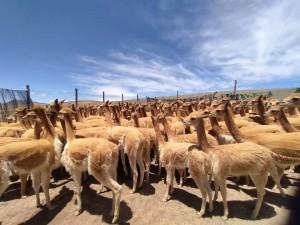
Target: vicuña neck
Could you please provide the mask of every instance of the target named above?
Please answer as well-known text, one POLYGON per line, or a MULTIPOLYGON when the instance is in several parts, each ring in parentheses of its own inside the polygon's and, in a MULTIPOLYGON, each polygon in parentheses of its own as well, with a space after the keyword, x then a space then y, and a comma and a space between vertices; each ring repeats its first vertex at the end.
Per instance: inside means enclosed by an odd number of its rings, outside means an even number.
POLYGON ((105 110, 105 119, 107 126, 112 127, 113 125, 113 123, 111 113, 108 108, 105 110))
POLYGON ((246 115, 245 107, 243 106, 241 106, 239 113, 241 117, 247 116, 246 115))
POLYGON ((209 134, 216 138, 217 141, 219 145, 222 145, 223 144, 221 140, 222 134, 218 131, 214 129, 211 129, 209 132, 209 134))
POLYGON ((64 134, 66 134, 66 127, 64 119, 62 119, 60 118, 61 127, 62 127, 64 134))
POLYGON ((267 117, 264 115, 266 111, 265 108, 263 101, 260 99, 257 103, 256 105, 257 109, 257 111, 262 120, 263 125, 267 125, 268 123, 267 117))
POLYGON ((50 116, 50 121, 52 125, 52 126, 56 127, 56 123, 57 115, 56 113, 51 113, 50 116))
POLYGON ((297 115, 297 112, 296 107, 292 106, 291 106, 287 108, 287 110, 290 116, 292 116, 297 115))
POLYGON ((42 132, 41 121, 38 119, 37 118, 34 122, 34 135, 35 139, 40 139, 41 137, 41 130, 42 132))
POLYGON ((221 132, 221 128, 216 117, 209 117, 210 122, 212 129, 214 129, 216 131, 221 132))
POLYGON ((37 115, 40 117, 41 121, 41 122, 45 128, 46 131, 48 136, 53 139, 55 138, 55 130, 52 124, 46 114, 45 110, 42 110, 37 113, 37 115))
POLYGON ((229 131, 235 140, 239 143, 241 143, 245 141, 243 140, 240 132, 234 121, 233 115, 231 110, 228 106, 225 110, 224 119, 226 125, 229 131))
POLYGON ((78 115, 78 120, 79 122, 83 122, 82 111, 79 109, 77 113, 78 115))
POLYGON ((196 121, 196 127, 195 125, 197 135, 198 143, 200 147, 201 148, 205 151, 207 151, 209 147, 208 140, 207 142, 207 137, 205 131, 204 122, 203 118, 197 118, 196 121))
POLYGON ((298 131, 294 126, 290 124, 285 114, 281 108, 279 115, 277 116, 276 117, 276 118, 280 124, 283 129, 287 132, 296 132, 298 131))
POLYGON ((160 131, 157 121, 156 120, 155 125, 153 122, 153 126, 156 134, 157 140, 159 144, 160 145, 164 145, 166 142, 163 137, 160 131))
POLYGON ((113 109, 113 116, 117 125, 121 125, 120 117, 119 116, 116 108, 115 107, 111 108, 113 109))
POLYGON ((165 131, 168 137, 168 140, 175 139, 175 135, 176 135, 174 131, 170 129, 169 123, 168 122, 166 118, 164 118, 162 123, 165 131))
POLYGON ((132 118, 134 122, 134 127, 140 128, 138 127, 140 127, 139 124, 139 119, 137 115, 135 114, 131 116, 133 117, 132 118))
POLYGON ((64 118, 66 130, 66 134, 67 142, 70 143, 75 137, 73 129, 72 120, 71 115, 69 114, 64 114, 64 118))

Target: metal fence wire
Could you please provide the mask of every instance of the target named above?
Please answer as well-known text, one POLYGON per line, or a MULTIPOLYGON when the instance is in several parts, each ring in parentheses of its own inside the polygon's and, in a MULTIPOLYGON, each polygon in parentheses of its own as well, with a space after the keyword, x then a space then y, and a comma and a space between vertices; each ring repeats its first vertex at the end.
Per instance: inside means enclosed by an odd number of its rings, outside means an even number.
POLYGON ((14 116, 15 109, 18 107, 26 107, 29 105, 27 104, 32 105, 33 103, 30 97, 27 100, 28 95, 26 90, 13 90, 0 88, 0 120, 1 122, 6 121, 9 117, 14 116))

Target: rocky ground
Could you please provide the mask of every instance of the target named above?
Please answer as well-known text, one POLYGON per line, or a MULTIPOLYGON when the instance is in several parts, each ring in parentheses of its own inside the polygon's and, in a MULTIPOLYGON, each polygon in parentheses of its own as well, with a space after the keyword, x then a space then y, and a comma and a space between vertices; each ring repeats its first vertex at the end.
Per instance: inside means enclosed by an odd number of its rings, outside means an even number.
MULTIPOLYGON (((267 224, 278 225, 285 224, 290 214, 291 210, 296 207, 294 203, 296 190, 300 183, 300 173, 288 172, 286 176, 282 179, 283 186, 287 195, 286 198, 282 198, 277 190, 270 189, 270 185, 266 189, 266 193, 260 214, 257 220, 250 220, 251 211, 254 207, 256 192, 254 186, 237 185, 232 178, 227 183, 230 219, 226 220, 222 219, 223 207, 220 194, 218 200, 214 204, 214 211, 211 213, 206 213, 204 218, 200 218, 197 214, 201 204, 200 191, 196 188, 192 178, 187 178, 183 188, 176 187, 173 196, 167 203, 161 202, 165 188, 163 179, 157 178, 153 173, 150 184, 144 184, 143 188, 134 194, 130 194, 130 188, 132 184, 131 179, 118 179, 123 186, 120 209, 120 224, 172 224, 176 225, 193 224, 204 224, 208 225, 225 224, 231 224, 235 225, 246 224, 267 224)), ((72 180, 67 176, 55 182, 52 178, 52 181, 50 193, 55 210, 49 211, 45 208, 35 208, 35 196, 31 187, 28 191, 28 197, 20 199, 20 187, 19 182, 15 181, 1 198, 0 207, 0 220, 3 225, 23 224, 34 225, 52 224, 61 225, 109 224, 112 219, 109 215, 112 201, 110 190, 97 195, 98 184, 91 178, 84 182, 84 186, 82 194, 84 211, 77 217, 73 215, 74 210, 73 185, 72 180)), ((150 169, 155 172, 156 168, 154 166, 150 169)), ((40 199, 44 199, 43 192, 40 199)))

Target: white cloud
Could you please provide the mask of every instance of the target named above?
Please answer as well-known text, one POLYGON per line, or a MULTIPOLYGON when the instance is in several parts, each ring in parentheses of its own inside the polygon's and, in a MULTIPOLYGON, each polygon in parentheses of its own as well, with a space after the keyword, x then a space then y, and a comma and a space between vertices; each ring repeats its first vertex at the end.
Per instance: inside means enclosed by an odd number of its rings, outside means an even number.
MULTIPOLYGON (((226 80, 230 80, 237 79, 244 83, 267 82, 295 77, 300 75, 300 56, 299 52, 300 48, 300 2, 291 0, 279 1, 232 1, 224 0, 222 1, 212 1, 204 19, 197 11, 191 16, 186 17, 184 22, 180 24, 169 22, 170 29, 165 34, 165 38, 181 43, 185 48, 190 49, 190 58, 194 59, 194 64, 215 67, 219 70, 219 74, 226 80)), ((162 21, 165 27, 166 21, 162 21)))
POLYGON ((168 95, 174 95, 178 89, 181 93, 222 90, 232 88, 233 80, 237 79, 241 87, 254 87, 259 83, 282 81, 290 79, 299 80, 300 76, 300 1, 287 0, 283 1, 275 0, 268 0, 264 1, 230 0, 208 1, 204 3, 195 1, 185 1, 186 10, 178 12, 172 8, 173 18, 167 17, 171 0, 163 0, 159 8, 160 15, 149 16, 149 23, 156 22, 155 27, 160 31, 157 35, 169 42, 170 46, 174 46, 174 52, 178 52, 179 57, 171 57, 164 55, 164 49, 157 51, 161 46, 156 46, 152 50, 149 43, 144 43, 131 46, 125 51, 120 50, 111 51, 107 57, 99 59, 88 56, 82 56, 80 60, 83 66, 83 71, 72 74, 73 81, 77 84, 88 88, 91 94, 99 95, 104 90, 110 99, 120 99, 121 93, 131 99, 138 93, 143 96, 168 95))
POLYGON ((187 68, 183 63, 176 62, 139 48, 136 52, 127 53, 116 51, 112 52, 108 58, 102 60, 84 56, 80 58, 84 66, 84 70, 89 72, 76 73, 71 75, 71 77, 75 83, 89 89, 90 93, 99 96, 104 90, 108 99, 115 100, 119 100, 122 92, 126 98, 134 98, 137 93, 141 96, 170 95, 174 95, 178 89, 182 93, 189 93, 211 89, 227 87, 225 83, 219 80, 212 82, 207 82, 205 75, 187 68))
POLYGON ((44 92, 40 92, 32 91, 29 93, 33 96, 42 98, 48 96, 48 94, 44 92))

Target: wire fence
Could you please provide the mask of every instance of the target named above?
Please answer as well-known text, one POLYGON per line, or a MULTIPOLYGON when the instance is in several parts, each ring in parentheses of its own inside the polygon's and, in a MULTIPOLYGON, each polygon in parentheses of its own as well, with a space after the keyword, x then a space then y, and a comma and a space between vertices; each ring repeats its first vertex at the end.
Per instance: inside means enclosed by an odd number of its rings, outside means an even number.
POLYGON ((9 118, 14 116, 15 110, 18 107, 26 107, 32 105, 33 103, 30 97, 29 90, 16 90, 6 89, 0 88, 0 120, 1 122, 5 121, 9 118))

